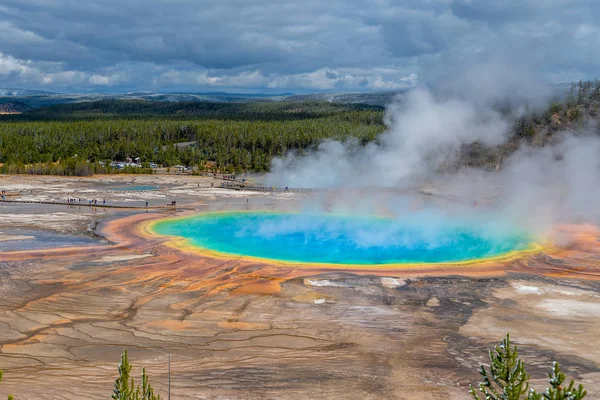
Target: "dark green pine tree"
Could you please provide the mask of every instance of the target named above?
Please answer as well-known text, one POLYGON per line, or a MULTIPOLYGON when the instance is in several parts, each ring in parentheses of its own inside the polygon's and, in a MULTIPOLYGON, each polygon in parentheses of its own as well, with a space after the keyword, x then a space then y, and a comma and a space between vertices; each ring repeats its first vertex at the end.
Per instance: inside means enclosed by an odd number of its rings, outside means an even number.
POLYGON ((516 346, 511 346, 509 334, 507 334, 505 338, 494 350, 489 352, 490 362, 489 371, 482 365, 479 371, 483 378, 483 382, 479 383, 479 390, 484 397, 479 396, 476 389, 471 385, 469 392, 475 400, 515 400, 528 399, 527 395, 529 390, 529 386, 528 382, 529 376, 524 370, 524 363, 519 359, 516 346))
POLYGON ((128 361, 127 351, 125 348, 121 356, 121 361, 118 368, 119 374, 115 382, 115 387, 112 395, 112 399, 117 400, 132 400, 135 392, 134 387, 134 381, 130 374, 132 367, 128 361))
POLYGON ((576 388, 574 387, 575 383, 572 379, 568 386, 564 387, 563 384, 566 378, 565 374, 560 371, 560 367, 558 362, 553 362, 553 371, 548 374, 549 382, 551 387, 547 388, 545 393, 540 394, 535 392, 533 392, 527 400, 580 400, 584 398, 587 393, 581 384, 576 388))
POLYGON ((150 384, 145 368, 142 369, 142 385, 135 388, 134 380, 131 376, 131 372, 132 366, 129 364, 128 359, 127 350, 125 349, 121 356, 121 361, 119 365, 119 375, 115 382, 115 388, 111 397, 116 400, 160 400, 160 396, 154 394, 154 391, 150 384))
POLYGON ((148 381, 148 377, 144 367, 142 370, 142 386, 137 388, 135 395, 134 400, 160 400, 160 395, 156 396, 154 393, 153 389, 150 385, 148 381))
POLYGON ((479 396, 476 389, 471 385, 469 392, 475 400, 582 400, 587 393, 581 383, 576 389, 573 379, 568 386, 563 386, 566 376, 561 372, 558 362, 554 362, 552 372, 548 374, 550 386, 544 393, 538 393, 533 389, 529 390, 529 375, 525 372, 523 362, 519 359, 516 346, 511 347, 509 334, 508 333, 502 343, 495 347, 495 352, 489 351, 490 362, 489 371, 482 365, 479 369, 484 381, 477 386, 483 397, 479 396))

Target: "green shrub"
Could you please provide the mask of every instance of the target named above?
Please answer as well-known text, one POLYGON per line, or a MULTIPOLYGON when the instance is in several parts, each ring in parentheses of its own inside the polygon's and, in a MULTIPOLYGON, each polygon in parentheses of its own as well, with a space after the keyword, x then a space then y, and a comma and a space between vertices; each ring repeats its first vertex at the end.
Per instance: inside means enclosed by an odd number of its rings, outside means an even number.
POLYGON ((529 376, 525 371, 523 361, 518 358, 517 346, 511 346, 509 334, 508 333, 502 342, 489 352, 490 364, 488 368, 481 364, 479 373, 483 376, 483 382, 479 383, 478 389, 483 397, 479 395, 477 390, 471 385, 469 392, 474 400, 582 400, 587 393, 581 384, 575 389, 573 380, 568 386, 564 387, 563 383, 566 377, 561 371, 558 363, 554 362, 552 372, 548 374, 550 386, 544 393, 539 393, 533 389, 529 388, 529 376))

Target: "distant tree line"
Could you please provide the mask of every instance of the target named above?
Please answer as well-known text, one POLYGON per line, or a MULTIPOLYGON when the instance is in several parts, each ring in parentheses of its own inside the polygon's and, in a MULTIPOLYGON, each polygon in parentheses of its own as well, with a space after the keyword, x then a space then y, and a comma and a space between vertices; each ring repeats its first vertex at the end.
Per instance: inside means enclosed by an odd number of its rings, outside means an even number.
MULTIPOLYGON (((355 140, 362 145, 374 141, 385 130, 382 107, 359 104, 342 104, 323 101, 222 103, 208 102, 160 102, 137 100, 103 100, 99 101, 57 105, 26 111, 21 115, 0 116, 0 173, 17 173, 75 175, 124 172, 149 174, 150 168, 117 169, 109 167, 110 162, 139 157, 146 165, 154 163, 167 167, 176 165, 195 166, 200 171, 231 173, 244 171, 263 172, 269 169, 272 159, 293 150, 301 153, 326 139, 355 140)), ((497 148, 486 148, 476 143, 463 149, 458 165, 478 166, 495 169, 522 141, 531 142, 537 137, 541 146, 554 132, 583 125, 585 115, 596 119, 600 114, 600 81, 594 80, 571 84, 564 96, 542 110, 531 110, 515 120, 510 141, 497 148)))
POLYGON ((136 100, 99 100, 101 101, 84 102, 54 105, 30 110, 17 118, 23 120, 60 120, 121 118, 119 117, 138 118, 156 117, 178 119, 219 119, 261 121, 297 120, 323 117, 350 111, 383 111, 384 107, 364 104, 346 104, 312 100, 302 101, 282 101, 278 102, 252 101, 240 103, 232 102, 210 102, 188 101, 177 102, 136 100))
MULTIPOLYGON (((589 81, 580 81, 577 83, 572 83, 566 91, 564 97, 553 102, 544 110, 537 110, 526 113, 516 121, 514 130, 516 137, 529 139, 542 127, 557 121, 564 123, 574 123, 581 122, 585 114, 595 118, 599 117, 600 105, 600 81, 596 79, 589 81)), ((560 129, 557 125, 550 129, 550 133, 560 129)))
MULTIPOLYGON (((143 163, 156 163, 167 167, 175 165, 196 166, 200 169, 222 172, 253 171, 259 172, 268 170, 273 157, 285 154, 289 150, 302 150, 316 145, 325 139, 355 140, 363 144, 373 141, 385 130, 382 111, 335 105, 324 102, 292 103, 250 103, 246 104, 194 103, 207 107, 257 109, 251 120, 242 114, 217 114, 211 118, 122 118, 64 119, 60 116, 71 115, 71 111, 98 107, 107 112, 138 107, 154 107, 170 109, 174 104, 120 101, 88 103, 48 107, 66 111, 56 115, 56 120, 32 120, 27 116, 0 121, 0 172, 75 175, 117 172, 106 167, 110 162, 139 157, 143 163)), ((145 172, 139 168, 133 172, 145 172)))

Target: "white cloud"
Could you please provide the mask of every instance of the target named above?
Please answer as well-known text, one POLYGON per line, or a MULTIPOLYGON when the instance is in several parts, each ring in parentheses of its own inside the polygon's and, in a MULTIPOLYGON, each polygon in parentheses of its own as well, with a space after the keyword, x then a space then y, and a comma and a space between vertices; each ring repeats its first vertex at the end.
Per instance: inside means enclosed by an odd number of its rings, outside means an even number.
POLYGON ((600 58, 594 56, 600 49, 599 3, 589 0, 551 1, 527 0, 495 2, 484 0, 334 0, 281 0, 274 2, 259 0, 224 0, 217 2, 207 0, 166 2, 159 0, 89 0, 82 2, 67 0, 3 0, 0 13, 0 47, 5 57, 12 57, 9 84, 18 86, 24 84, 67 85, 68 76, 56 76, 62 72, 78 72, 71 78, 83 88, 107 87, 132 89, 173 88, 196 90, 213 87, 334 90, 396 90, 415 83, 417 74, 421 81, 428 82, 459 60, 491 58, 500 49, 509 62, 527 57, 550 81, 573 77, 591 78, 600 68, 600 58))
POLYGON ((0 75, 19 74, 26 74, 30 72, 31 68, 27 65, 28 63, 18 60, 11 56, 0 53, 0 75))
POLYGON ((222 88, 258 89, 263 88, 287 90, 299 89, 312 90, 354 91, 375 90, 395 90, 408 88, 416 85, 418 79, 416 74, 403 74, 399 71, 392 68, 384 69, 340 69, 322 68, 311 72, 294 74, 264 73, 259 69, 234 73, 227 73, 219 71, 169 69, 164 71, 153 83, 154 88, 164 88, 172 86, 195 85, 195 84, 207 87, 222 88))
POLYGON ((10 86, 20 85, 33 86, 37 85, 44 86, 61 86, 65 87, 76 86, 80 86, 89 83, 93 85, 108 85, 118 83, 120 75, 114 74, 110 76, 106 76, 95 74, 90 76, 87 72, 74 70, 65 69, 63 63, 43 62, 34 62, 30 60, 21 60, 6 54, 0 53, 0 80, 7 82, 14 82, 10 86))
POLYGON ((417 74, 409 74, 404 76, 398 71, 389 72, 383 73, 376 69, 371 70, 367 69, 335 69, 323 68, 309 73, 280 76, 276 76, 271 79, 267 86, 270 88, 283 88, 287 89, 298 88, 321 90, 394 90, 403 89, 414 86, 417 82, 417 74))
POLYGON ((89 78, 89 82, 94 85, 108 85, 110 82, 110 78, 106 76, 98 75, 93 75, 89 78))

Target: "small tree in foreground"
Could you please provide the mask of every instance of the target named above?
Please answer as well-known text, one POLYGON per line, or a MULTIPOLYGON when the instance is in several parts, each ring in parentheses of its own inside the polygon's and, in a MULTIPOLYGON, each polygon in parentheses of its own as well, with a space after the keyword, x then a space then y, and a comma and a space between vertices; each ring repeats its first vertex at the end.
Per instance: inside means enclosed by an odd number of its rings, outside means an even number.
POLYGON ((134 381, 130 374, 132 367, 129 363, 128 360, 127 350, 125 349, 121 356, 121 360, 118 367, 119 374, 115 382, 115 387, 112 396, 113 400, 129 400, 133 398, 134 388, 134 381))
POLYGON ((562 386, 566 376, 561 371, 558 363, 554 361, 552 373, 548 374, 550 386, 544 393, 538 393, 533 389, 529 389, 529 376, 524 369, 524 363, 518 357, 517 346, 511 346, 509 333, 505 338, 494 350, 489 352, 490 362, 489 371, 482 365, 479 371, 483 378, 483 382, 479 383, 478 388, 483 398, 478 394, 476 389, 471 384, 469 392, 475 400, 582 400, 587 393, 581 384, 575 389, 573 380, 566 388, 562 386))
POLYGON ((118 368, 119 374, 115 382, 115 387, 112 395, 112 399, 117 400, 160 400, 160 396, 154 395, 153 389, 149 383, 145 368, 142 369, 142 386, 135 387, 134 380, 131 376, 131 372, 132 366, 129 364, 128 359, 127 350, 125 349, 121 356, 121 361, 118 368))
MULTIPOLYGON (((495 351, 489 350, 490 363, 489 372, 482 364, 479 373, 483 376, 483 381, 479 385, 479 389, 483 395, 485 400, 520 400, 524 394, 528 394, 529 386, 528 382, 529 376, 524 370, 524 364, 518 357, 517 346, 511 347, 509 334, 507 334, 503 342, 496 346, 495 351)), ((483 400, 476 392, 475 388, 471 384, 469 393, 477 400, 483 400)))
POLYGON ((155 396, 152 388, 148 382, 148 377, 144 367, 142 370, 142 386, 137 388, 134 396, 134 400, 160 400, 160 396, 155 396))
POLYGON ((530 397, 531 400, 580 400, 584 398, 587 393, 584 389, 583 385, 579 384, 577 388, 574 388, 575 383, 572 379, 569 385, 563 388, 563 383, 566 378, 565 374, 560 371, 560 367, 558 362, 553 362, 553 372, 548 374, 549 382, 551 387, 547 388, 545 393, 533 393, 530 397))

